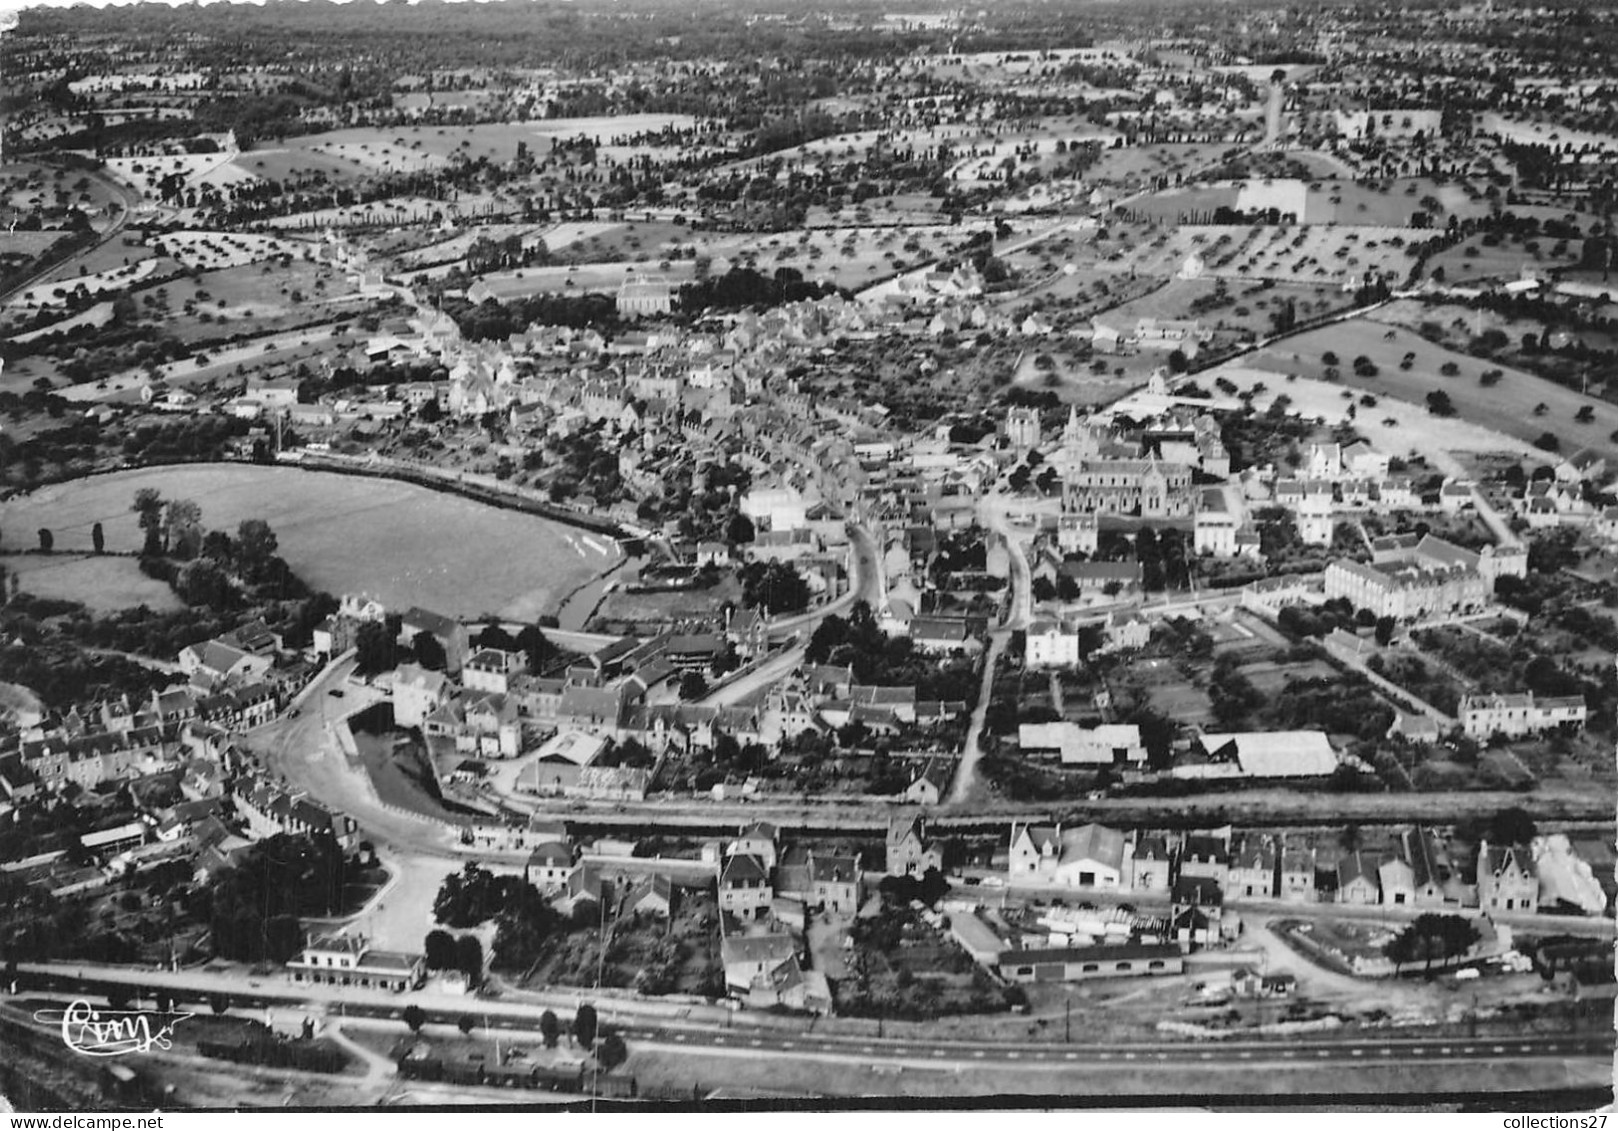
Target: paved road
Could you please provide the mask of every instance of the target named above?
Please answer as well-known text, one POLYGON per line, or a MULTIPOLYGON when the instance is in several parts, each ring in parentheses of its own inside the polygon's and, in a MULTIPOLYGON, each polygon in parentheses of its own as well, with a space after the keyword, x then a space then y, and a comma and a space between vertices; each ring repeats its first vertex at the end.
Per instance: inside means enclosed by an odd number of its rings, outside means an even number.
POLYGON ((874 608, 877 603, 878 566, 876 546, 871 533, 863 526, 849 525, 851 547, 851 585, 846 593, 816 610, 774 622, 770 628, 770 635, 778 639, 788 634, 796 634, 798 642, 751 672, 717 689, 700 701, 705 705, 734 705, 764 690, 789 674, 804 662, 809 633, 826 617, 846 611, 858 600, 864 600, 874 608))
POLYGON ((858 1064, 879 1060, 920 1068, 969 1067, 988 1064, 1069 1071, 1084 1065, 1250 1063, 1332 1061, 1349 1064, 1410 1059, 1433 1060, 1477 1060, 1539 1058, 1611 1057, 1614 1043, 1610 1037, 1574 1035, 1553 1037, 1396 1039, 1368 1041, 1322 1041, 1119 1044, 1029 1044, 999 1043, 977 1047, 955 1042, 783 1037, 779 1035, 676 1031, 663 1028, 631 1026, 622 1031, 636 1046, 697 1051, 732 1050, 751 1058, 771 1056, 858 1064))
POLYGON ((857 600, 864 600, 875 608, 878 596, 878 565, 877 550, 872 533, 862 525, 851 524, 848 528, 852 551, 851 559, 852 573, 849 590, 838 598, 815 610, 775 621, 771 625, 771 635, 777 637, 812 629, 828 616, 849 609, 857 600))
POLYGON ((329 665, 300 695, 281 719, 244 735, 243 745, 290 788, 304 791, 333 809, 353 816, 369 836, 384 843, 433 855, 462 855, 448 825, 382 806, 362 768, 350 767, 334 736, 333 727, 345 716, 383 698, 379 690, 349 683, 355 663, 350 657, 329 665))
POLYGON ((978 765, 982 756, 982 734, 992 693, 994 673, 1014 631, 1027 628, 1032 620, 1031 571, 1021 542, 1015 535, 1006 512, 1005 497, 989 493, 980 503, 980 516, 990 531, 1001 539, 1010 556, 1011 589, 1006 622, 991 634, 978 698, 964 741, 961 758, 947 799, 949 805, 958 807, 983 799, 986 790, 978 777, 978 765))
POLYGON ((789 647, 752 670, 714 690, 699 701, 704 706, 733 706, 766 689, 788 675, 804 662, 806 645, 800 643, 789 647))
POLYGON ((1011 629, 1005 628, 991 632, 984 664, 978 696, 963 743, 962 756, 958 764, 946 804, 957 807, 969 804, 982 792, 978 776, 978 765, 983 754, 982 737, 986 721, 986 713, 991 700, 994 675, 997 666, 1010 638, 1011 629))

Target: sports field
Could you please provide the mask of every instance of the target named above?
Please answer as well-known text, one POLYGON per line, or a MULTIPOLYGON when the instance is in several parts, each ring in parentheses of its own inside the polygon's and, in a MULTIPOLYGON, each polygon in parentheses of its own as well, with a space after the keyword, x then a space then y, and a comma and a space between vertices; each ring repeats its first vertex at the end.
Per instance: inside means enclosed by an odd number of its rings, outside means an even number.
POLYGON ((92 524, 103 522, 109 550, 138 550, 141 535, 130 507, 136 490, 151 486, 168 498, 187 498, 199 503, 205 527, 232 531, 247 518, 266 519, 278 535, 281 554, 310 585, 337 594, 363 592, 399 610, 417 604, 445 614, 471 617, 491 612, 511 619, 531 619, 553 610, 571 589, 618 560, 617 547, 603 536, 403 483, 286 468, 227 465, 199 465, 135 470, 54 485, 0 506, 0 528, 21 533, 49 527, 59 551, 88 550, 92 524))

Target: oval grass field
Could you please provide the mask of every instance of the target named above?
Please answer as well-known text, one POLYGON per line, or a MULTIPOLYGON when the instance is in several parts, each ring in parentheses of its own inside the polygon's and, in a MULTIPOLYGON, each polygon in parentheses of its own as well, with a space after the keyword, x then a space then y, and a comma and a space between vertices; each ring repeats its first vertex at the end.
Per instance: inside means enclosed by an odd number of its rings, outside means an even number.
POLYGON ((51 529, 57 552, 90 550, 92 524, 103 523, 108 551, 138 551, 142 536, 131 508, 136 490, 152 486, 166 498, 187 498, 200 505, 204 527, 232 533, 245 518, 264 518, 277 534, 281 554, 308 584, 335 594, 364 593, 399 611, 414 605, 465 618, 489 614, 525 621, 553 611, 573 588, 618 561, 619 551, 611 539, 555 522, 399 482, 280 467, 210 464, 131 470, 53 485, 0 505, 0 551, 36 548, 38 528, 51 529))

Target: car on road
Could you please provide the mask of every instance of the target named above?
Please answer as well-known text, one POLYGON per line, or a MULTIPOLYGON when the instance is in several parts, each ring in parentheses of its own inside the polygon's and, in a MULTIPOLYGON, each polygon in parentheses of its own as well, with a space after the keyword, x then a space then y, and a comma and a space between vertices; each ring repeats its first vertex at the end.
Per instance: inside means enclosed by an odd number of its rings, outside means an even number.
POLYGON ((332 689, 328 691, 328 695, 333 697, 342 698, 344 697, 344 692, 340 689, 332 689))

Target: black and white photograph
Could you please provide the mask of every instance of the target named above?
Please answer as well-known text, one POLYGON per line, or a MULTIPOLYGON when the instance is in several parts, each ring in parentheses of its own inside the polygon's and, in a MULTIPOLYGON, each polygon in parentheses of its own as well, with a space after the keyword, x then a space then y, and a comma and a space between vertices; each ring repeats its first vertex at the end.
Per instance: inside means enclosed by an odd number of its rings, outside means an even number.
POLYGON ((1618 6, 1608 1, 1118 0, 278 0, 171 4, 8 1, 0 16, 0 1114, 131 1115, 135 1131, 230 1113, 533 1113, 1072 1114, 1099 1124, 1268 1113, 1477 1114, 1479 1127, 1602 1127, 1614 1100, 1618 753, 1618 6))

